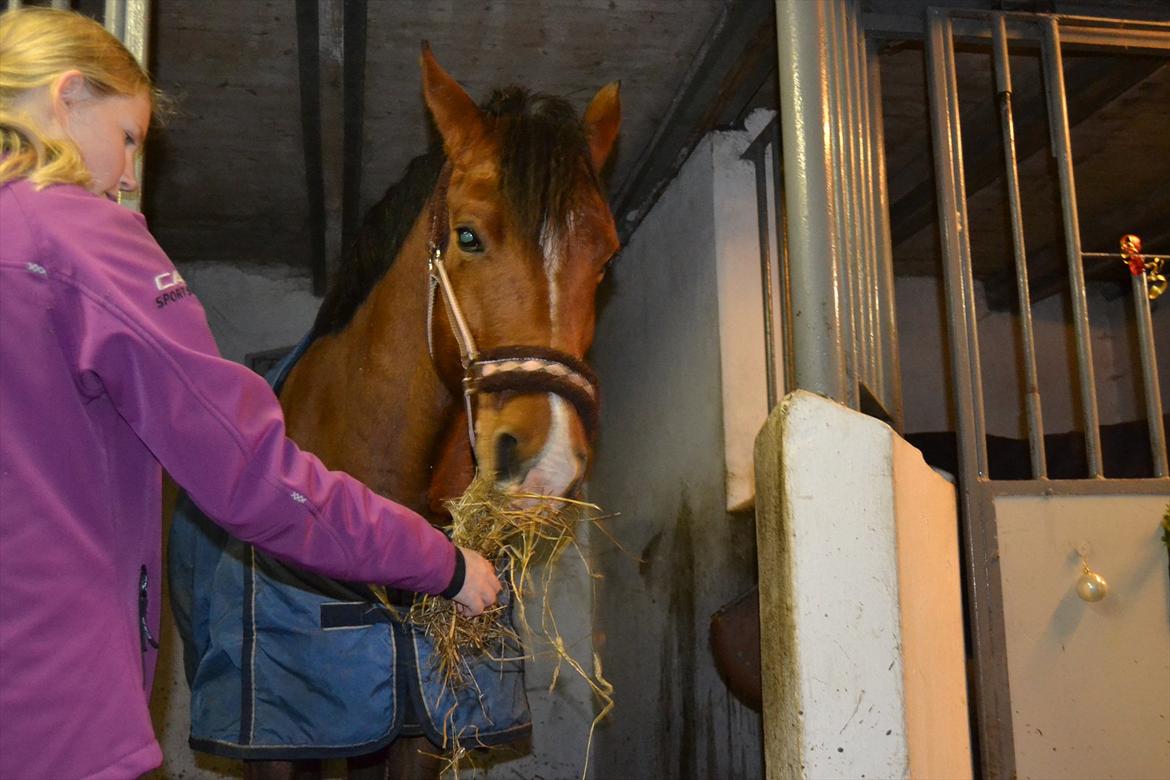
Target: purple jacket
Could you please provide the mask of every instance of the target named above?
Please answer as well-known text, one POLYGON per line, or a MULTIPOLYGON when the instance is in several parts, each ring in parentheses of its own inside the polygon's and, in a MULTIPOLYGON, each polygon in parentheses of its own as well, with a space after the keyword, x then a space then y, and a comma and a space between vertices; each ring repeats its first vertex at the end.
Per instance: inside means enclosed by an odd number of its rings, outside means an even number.
POLYGON ((280 406, 263 378, 219 356, 200 304, 150 234, 142 217, 75 186, 53 186, 38 192, 24 180, 0 186, 0 778, 134 778, 162 761, 146 708, 156 659, 146 629, 158 636, 161 526, 160 464, 186 489, 197 505, 234 535, 279 558, 326 575, 432 593, 444 591, 453 576, 456 555, 450 542, 416 513, 377 496, 349 476, 329 470, 286 438, 280 406))

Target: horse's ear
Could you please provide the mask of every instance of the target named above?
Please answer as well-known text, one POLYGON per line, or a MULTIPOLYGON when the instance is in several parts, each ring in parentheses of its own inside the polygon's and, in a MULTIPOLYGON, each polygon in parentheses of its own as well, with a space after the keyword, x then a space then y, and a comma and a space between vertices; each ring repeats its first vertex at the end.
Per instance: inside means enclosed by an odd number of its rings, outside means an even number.
POLYGON ((596 171, 601 172, 612 151, 620 125, 620 81, 613 81, 600 89, 590 103, 585 113, 584 122, 587 132, 592 160, 596 171))
POLYGON ((424 98, 443 141, 448 158, 453 159, 485 132, 485 122, 479 109, 463 89, 436 61, 428 44, 425 40, 422 44, 421 59, 424 98))

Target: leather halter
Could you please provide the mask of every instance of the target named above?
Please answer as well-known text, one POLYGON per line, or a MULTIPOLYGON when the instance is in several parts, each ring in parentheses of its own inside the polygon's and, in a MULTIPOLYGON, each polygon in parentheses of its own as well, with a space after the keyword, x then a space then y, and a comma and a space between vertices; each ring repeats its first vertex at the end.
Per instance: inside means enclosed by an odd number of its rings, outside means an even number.
POLYGON ((436 291, 441 289, 449 320, 460 354, 460 360, 464 373, 462 384, 473 458, 476 444, 473 395, 509 391, 526 394, 555 393, 574 405, 589 437, 594 434, 599 400, 598 380, 586 364, 574 356, 548 347, 528 346, 499 347, 480 353, 460 306, 443 259, 449 236, 447 194, 451 174, 450 165, 445 163, 432 198, 430 234, 428 240, 427 334, 429 354, 434 363, 433 315, 436 291))

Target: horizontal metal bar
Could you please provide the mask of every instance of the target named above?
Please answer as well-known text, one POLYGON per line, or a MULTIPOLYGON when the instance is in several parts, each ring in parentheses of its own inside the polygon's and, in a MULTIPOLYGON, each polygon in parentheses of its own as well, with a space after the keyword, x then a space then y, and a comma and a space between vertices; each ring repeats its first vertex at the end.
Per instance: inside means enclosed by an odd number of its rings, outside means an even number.
POLYGON ((1170 477, 1142 479, 1108 479, 1044 480, 998 480, 981 482, 976 489, 992 496, 1030 495, 1035 496, 1123 495, 1170 495, 1170 477))
MULTIPOLYGON (((983 41, 990 40, 992 33, 986 22, 993 13, 1004 14, 1011 22, 1024 22, 1028 28, 1034 27, 1036 22, 1049 17, 1056 19, 1060 25, 1063 44, 1152 52, 1170 52, 1170 23, 1124 20, 1101 19, 1089 17, 982 11, 962 12, 943 9, 939 12, 952 16, 954 36, 957 42, 983 41)), ((917 14, 892 14, 870 13, 863 16, 867 36, 873 39, 919 39, 925 37, 925 27, 923 17, 917 14)), ((1038 42, 1040 33, 1017 24, 1007 29, 1008 40, 1029 40, 1038 42)))
POLYGON ((1168 256, 1164 253, 1160 255, 1148 254, 1124 255, 1119 252, 1081 252, 1081 257, 1101 258, 1108 259, 1124 260, 1128 257, 1134 257, 1146 260, 1164 259, 1168 256))

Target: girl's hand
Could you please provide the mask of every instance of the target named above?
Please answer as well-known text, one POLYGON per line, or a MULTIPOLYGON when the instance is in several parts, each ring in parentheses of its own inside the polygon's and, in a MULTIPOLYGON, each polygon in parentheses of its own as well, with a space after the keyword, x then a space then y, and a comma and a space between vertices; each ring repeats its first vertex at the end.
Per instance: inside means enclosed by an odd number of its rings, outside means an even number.
POLYGON ((479 615, 487 608, 494 604, 502 587, 491 565, 482 555, 461 546, 466 569, 463 587, 454 598, 457 612, 464 617, 473 617, 479 615))

